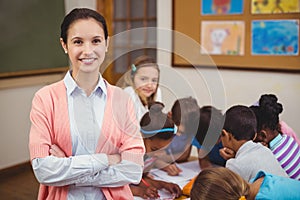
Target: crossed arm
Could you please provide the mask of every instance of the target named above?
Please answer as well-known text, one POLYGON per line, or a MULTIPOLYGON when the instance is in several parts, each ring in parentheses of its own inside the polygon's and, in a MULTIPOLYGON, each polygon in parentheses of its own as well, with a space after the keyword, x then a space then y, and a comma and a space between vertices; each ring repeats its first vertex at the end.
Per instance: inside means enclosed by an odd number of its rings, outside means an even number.
POLYGON ((36 158, 32 160, 32 166, 35 174, 39 182, 46 185, 57 186, 62 186, 74 184, 77 186, 111 187, 116 187, 131 183, 138 183, 141 177, 142 171, 142 166, 139 165, 130 161, 122 160, 120 154, 108 155, 102 153, 87 155, 82 155, 66 157, 64 152, 56 145, 52 145, 49 151, 50 156, 42 158, 36 158))

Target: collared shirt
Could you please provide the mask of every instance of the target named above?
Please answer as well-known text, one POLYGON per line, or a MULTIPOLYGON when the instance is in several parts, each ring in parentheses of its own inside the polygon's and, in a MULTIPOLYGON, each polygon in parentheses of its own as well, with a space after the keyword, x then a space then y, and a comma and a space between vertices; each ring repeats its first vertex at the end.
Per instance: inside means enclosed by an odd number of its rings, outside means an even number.
POLYGON ((255 177, 258 172, 262 170, 275 175, 286 177, 289 177, 280 165, 280 164, 276 159, 271 150, 259 143, 255 143, 252 141, 247 141, 240 147, 236 153, 235 158, 232 158, 226 161, 226 168, 231 170, 238 174, 247 181, 248 181, 255 177))
MULTIPOLYGON (((70 123, 72 142, 72 156, 79 155, 94 154, 95 152, 102 125, 107 93, 105 84, 101 76, 99 75, 98 82, 93 92, 88 97, 83 89, 79 87, 71 76, 71 71, 65 76, 64 80, 67 90, 68 108, 70 119, 70 123)), ((68 200, 85 199, 105 199, 103 193, 99 188, 95 187, 79 187, 72 184, 69 188, 68 196, 68 200)))
POLYGON ((65 76, 64 81, 67 89, 68 109, 70 118, 70 122, 72 141, 72 155, 80 155, 91 154, 95 153, 95 151, 100 133, 101 128, 103 119, 107 93, 106 87, 103 79, 99 74, 99 79, 97 84, 93 92, 88 97, 82 88, 80 88, 72 78, 70 72, 65 76))
POLYGON ((32 160, 32 164, 36 176, 44 178, 41 182, 47 185, 60 186, 69 185, 68 199, 105 199, 100 187, 116 187, 121 186, 130 182, 136 182, 138 171, 142 171, 142 167, 130 161, 122 160, 118 165, 108 166, 108 159, 106 154, 102 153, 95 153, 95 151, 101 131, 104 114, 107 92, 105 83, 100 74, 98 83, 91 95, 87 96, 83 91, 76 83, 71 76, 69 71, 63 79, 67 89, 67 94, 69 117, 72 142, 72 157, 62 158, 58 158, 54 156, 48 156, 44 158, 36 158, 32 160))

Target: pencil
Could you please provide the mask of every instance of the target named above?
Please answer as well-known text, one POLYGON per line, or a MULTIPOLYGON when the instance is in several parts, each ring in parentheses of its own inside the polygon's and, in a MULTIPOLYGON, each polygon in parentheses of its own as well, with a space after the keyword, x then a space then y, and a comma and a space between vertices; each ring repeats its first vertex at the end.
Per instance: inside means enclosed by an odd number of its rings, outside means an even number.
POLYGON ((140 180, 148 187, 150 187, 150 184, 143 178, 140 180))
POLYGON ((176 164, 176 159, 175 159, 171 149, 169 147, 168 152, 172 160, 172 163, 176 164))

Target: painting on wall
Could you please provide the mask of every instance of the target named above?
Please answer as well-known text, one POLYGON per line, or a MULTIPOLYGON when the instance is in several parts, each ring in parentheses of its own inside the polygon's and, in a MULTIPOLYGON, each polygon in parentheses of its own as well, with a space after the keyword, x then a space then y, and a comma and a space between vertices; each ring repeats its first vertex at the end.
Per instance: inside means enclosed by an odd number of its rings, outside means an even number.
POLYGON ((251 13, 254 14, 272 14, 283 13, 295 13, 300 11, 300 0, 252 0, 251 5, 251 13))
POLYGON ((201 3, 201 14, 204 15, 223 15, 238 14, 242 14, 243 12, 243 4, 244 0, 202 0, 201 3))
POLYGON ((213 55, 244 55, 244 48, 245 26, 244 21, 201 21, 201 44, 204 49, 200 51, 203 53, 207 53, 213 55))
POLYGON ((295 20, 256 20, 252 21, 251 28, 251 55, 289 55, 293 56, 295 55, 299 55, 299 20, 293 19, 295 20))

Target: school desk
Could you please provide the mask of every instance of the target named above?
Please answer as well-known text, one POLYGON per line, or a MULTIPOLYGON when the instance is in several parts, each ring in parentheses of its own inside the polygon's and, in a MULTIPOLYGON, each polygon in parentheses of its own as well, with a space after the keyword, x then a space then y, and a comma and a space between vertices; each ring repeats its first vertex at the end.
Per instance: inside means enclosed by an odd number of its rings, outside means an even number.
MULTIPOLYGON (((178 184, 181 188, 181 189, 193 178, 197 175, 198 175, 201 170, 199 164, 198 160, 194 160, 192 161, 181 163, 175 163, 179 166, 178 167, 182 169, 182 172, 177 176, 169 176, 165 171, 158 169, 154 169, 150 170, 150 174, 154 179, 168 182, 172 182, 178 184)), ((171 194, 167 191, 163 190, 159 190, 160 199, 159 197, 159 199, 164 200, 174 199, 171 194)), ((190 199, 184 195, 179 198, 176 199, 190 199)), ((134 197, 135 200, 142 200, 142 198, 138 197, 134 197)), ((157 200, 159 200, 158 199, 154 199, 157 200)))

